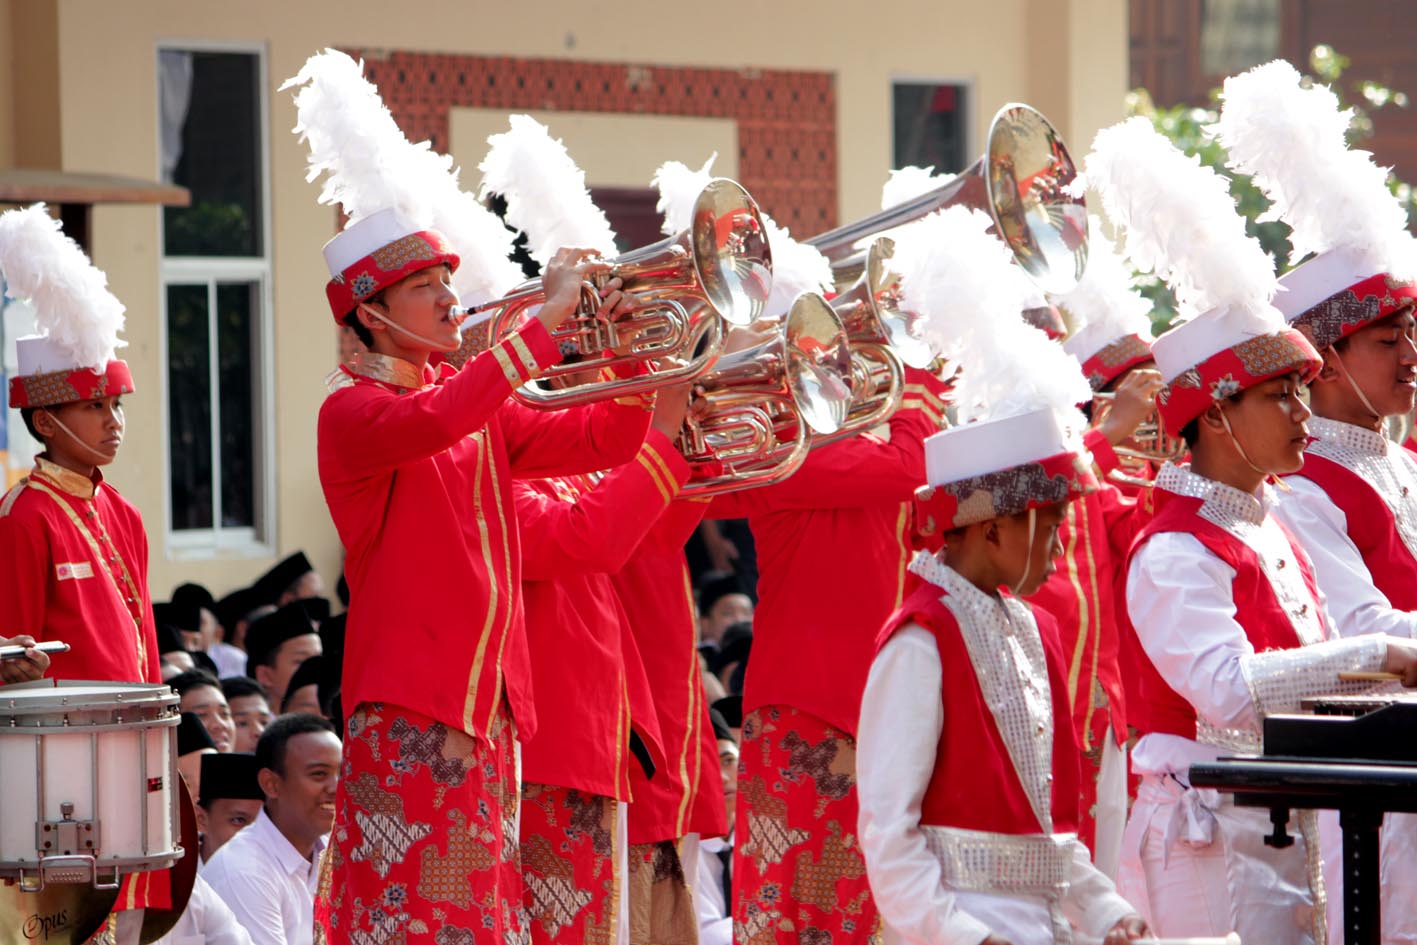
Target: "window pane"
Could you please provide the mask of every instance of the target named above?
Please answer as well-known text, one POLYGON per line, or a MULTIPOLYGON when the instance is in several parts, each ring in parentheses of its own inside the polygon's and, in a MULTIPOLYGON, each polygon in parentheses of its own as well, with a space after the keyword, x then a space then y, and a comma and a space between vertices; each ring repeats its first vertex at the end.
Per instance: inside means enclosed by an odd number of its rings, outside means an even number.
POLYGON ((217 285, 217 325, 222 517, 222 527, 255 527, 256 466, 254 406, 256 360, 251 356, 256 347, 257 283, 227 283, 217 285))
POLYGON ((1207 76, 1225 76, 1240 72, 1277 57, 1280 38, 1280 0, 1204 0, 1202 7, 1200 47, 1202 73, 1207 76))
POLYGON ((171 285, 167 287, 169 449, 172 519, 172 530, 209 529, 213 523, 209 340, 206 285, 171 285))
POLYGON ((176 183, 191 189, 191 207, 164 209, 164 252, 170 256, 262 256, 260 205, 260 151, 261 136, 258 58, 254 54, 166 51, 159 54, 160 108, 163 171, 176 183))
POLYGON ((974 158, 965 151, 967 135, 965 123, 967 87, 959 85, 916 84, 896 83, 893 89, 894 167, 912 166, 933 167, 936 173, 954 173, 963 170, 974 158))

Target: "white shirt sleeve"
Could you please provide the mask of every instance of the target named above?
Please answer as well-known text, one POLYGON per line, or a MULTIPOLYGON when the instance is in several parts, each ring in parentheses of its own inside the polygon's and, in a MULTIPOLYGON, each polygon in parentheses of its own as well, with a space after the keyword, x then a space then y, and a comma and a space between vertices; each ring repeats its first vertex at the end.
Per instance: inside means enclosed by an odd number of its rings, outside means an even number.
POLYGON ((945 887, 939 862, 929 850, 920 828, 921 806, 933 769, 944 717, 941 695, 942 675, 939 653, 932 635, 913 623, 896 633, 879 652, 872 665, 863 699, 857 737, 857 776, 860 836, 872 893, 884 920, 904 941, 924 945, 978 945, 991 930, 958 907, 954 892, 945 887))
POLYGON ((1089 851, 1081 841, 1074 839, 1071 843, 1072 860, 1068 891, 1062 902, 1063 913, 1077 928, 1091 936, 1102 938, 1120 919, 1139 912, 1128 901, 1118 894, 1114 883, 1093 864, 1089 851))
POLYGON ((1235 572, 1192 535, 1180 532, 1153 534, 1133 556, 1126 585, 1127 610, 1144 651, 1159 674, 1209 723, 1221 729, 1259 731, 1261 706, 1266 713, 1298 707, 1298 697, 1342 690, 1335 672, 1340 668, 1380 670, 1387 650, 1383 639, 1329 641, 1302 648, 1256 653, 1237 619, 1232 587, 1235 572), (1276 670, 1281 670, 1286 683, 1273 699, 1269 695, 1276 670), (1293 675, 1308 669, 1315 670, 1307 684, 1293 675))
POLYGON ((249 934, 249 941, 255 945, 288 945, 281 907, 280 877, 274 877, 261 869, 241 868, 249 865, 230 861, 238 858, 220 857, 224 850, 220 850, 210 863, 204 877, 229 909, 234 919, 249 934))
POLYGON ((1316 483, 1300 475, 1285 479, 1291 491, 1280 495, 1273 512, 1293 533, 1312 561, 1317 582, 1327 598, 1328 611, 1338 636, 1345 637, 1382 633, 1408 638, 1417 637, 1417 613, 1397 610, 1376 586, 1359 550, 1348 535, 1346 516, 1316 483))

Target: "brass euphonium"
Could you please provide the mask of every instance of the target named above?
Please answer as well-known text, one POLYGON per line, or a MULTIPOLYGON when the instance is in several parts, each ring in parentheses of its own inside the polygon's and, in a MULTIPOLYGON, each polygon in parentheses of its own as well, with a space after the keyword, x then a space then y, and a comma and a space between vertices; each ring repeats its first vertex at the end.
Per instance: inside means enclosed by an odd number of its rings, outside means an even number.
MULTIPOLYGON (((614 258, 611 269, 585 284, 579 309, 551 334, 552 340, 573 355, 513 393, 529 407, 558 408, 627 396, 694 379, 709 369, 719 354, 727 325, 748 325, 760 315, 771 288, 771 256, 766 233, 755 201, 737 182, 716 178, 704 187, 695 202, 690 227, 677 235, 614 258), (636 296, 637 310, 612 322, 600 314, 600 288, 616 277, 622 281, 622 291, 636 296)), ((487 312, 458 351, 463 360, 514 330, 533 307, 546 301, 542 281, 537 278, 502 299, 454 314, 459 322, 487 312)))
MULTIPOLYGON (((1119 459, 1119 468, 1109 477, 1123 484, 1149 485, 1151 481, 1149 466, 1177 460, 1185 454, 1187 448, 1184 440, 1168 433, 1157 412, 1153 410, 1135 429, 1128 442, 1113 448, 1119 459)), ((1091 422, 1094 427, 1100 426, 1115 402, 1116 394, 1108 390, 1093 393, 1091 422)))
POLYGON ((846 420, 835 433, 815 436, 813 445, 824 445, 868 430, 888 420, 901 403, 904 390, 903 366, 925 368, 935 360, 935 352, 919 332, 917 315, 901 307, 900 278, 890 267, 895 242, 888 237, 877 237, 868 248, 862 273, 854 285, 829 302, 846 329, 852 357, 852 403, 846 420))
POLYGON ((1017 262, 1046 293, 1064 293, 1075 287, 1086 266, 1087 214, 1083 198, 1066 192, 1078 171, 1056 130, 1040 112, 1026 105, 1010 103, 998 111, 992 121, 985 153, 968 169, 933 190, 911 200, 806 240, 831 260, 839 282, 854 280, 866 264, 867 243, 874 237, 949 206, 962 205, 986 211, 993 218, 997 234, 1009 245, 1017 262))
POLYGON ((816 434, 833 432, 844 422, 851 402, 850 376, 851 362, 845 330, 838 316, 819 293, 803 293, 775 327, 773 338, 749 348, 721 356, 714 369, 697 380, 695 398, 680 437, 680 450, 691 467, 691 475, 681 494, 702 496, 771 484, 792 475, 804 460, 816 434))

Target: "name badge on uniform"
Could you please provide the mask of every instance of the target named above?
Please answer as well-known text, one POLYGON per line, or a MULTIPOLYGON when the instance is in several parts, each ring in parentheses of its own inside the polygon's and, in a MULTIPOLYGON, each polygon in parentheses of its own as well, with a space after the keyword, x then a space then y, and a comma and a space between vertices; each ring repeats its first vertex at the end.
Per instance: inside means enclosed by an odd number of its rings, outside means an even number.
POLYGON ((94 573, 91 562, 83 562, 57 563, 55 567, 57 579, 61 581, 92 578, 94 573))

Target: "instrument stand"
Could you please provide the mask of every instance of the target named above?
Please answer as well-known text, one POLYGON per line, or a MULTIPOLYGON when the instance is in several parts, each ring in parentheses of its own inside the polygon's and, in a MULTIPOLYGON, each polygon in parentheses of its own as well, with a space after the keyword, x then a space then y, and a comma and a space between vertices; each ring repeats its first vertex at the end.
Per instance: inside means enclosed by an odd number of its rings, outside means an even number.
POLYGON ((1367 808, 1347 807, 1340 809, 1339 818, 1343 841, 1343 913, 1344 941, 1350 945, 1381 945, 1380 831, 1384 816, 1383 811, 1367 808))

